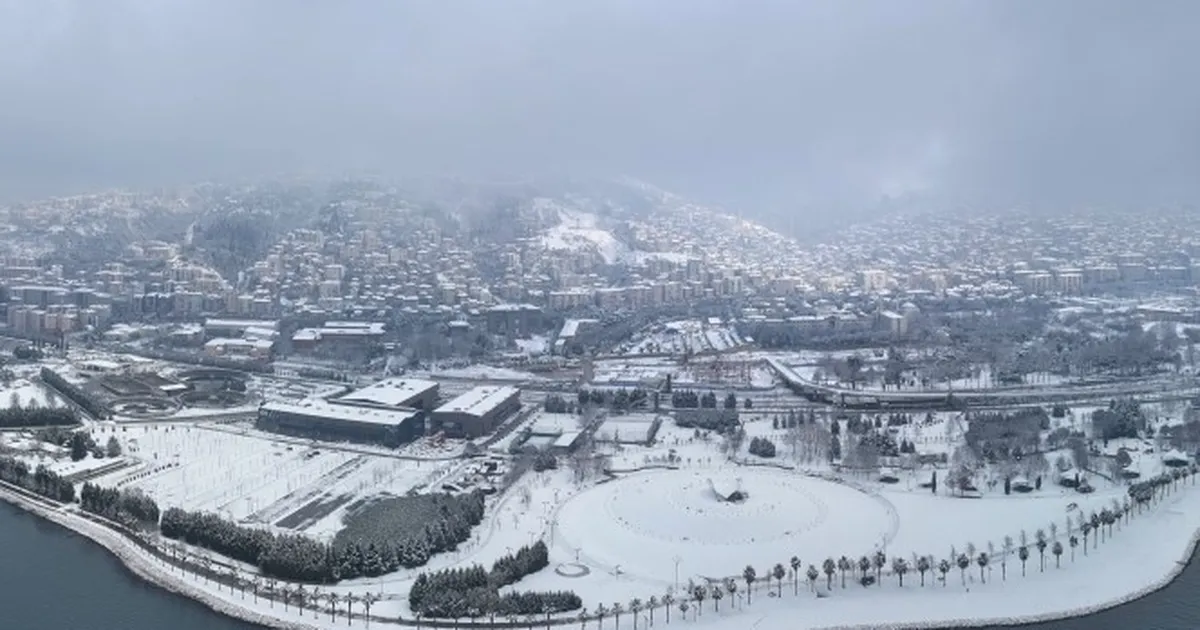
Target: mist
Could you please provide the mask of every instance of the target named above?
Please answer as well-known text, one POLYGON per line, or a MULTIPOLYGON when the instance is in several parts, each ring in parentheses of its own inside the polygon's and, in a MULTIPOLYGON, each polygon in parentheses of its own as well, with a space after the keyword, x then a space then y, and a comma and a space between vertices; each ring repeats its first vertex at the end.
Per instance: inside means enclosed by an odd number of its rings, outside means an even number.
POLYGON ((1195 201, 1200 170, 1199 3, 1184 1, 837 2, 662 0, 452 2, 163 0, 2 0, 0 18, 0 198, 71 192, 100 187, 169 184, 213 178, 368 171, 399 175, 457 175, 492 178, 633 176, 780 225, 802 226, 839 212, 873 207, 883 197, 909 197, 982 208, 1106 206, 1129 210, 1195 201))

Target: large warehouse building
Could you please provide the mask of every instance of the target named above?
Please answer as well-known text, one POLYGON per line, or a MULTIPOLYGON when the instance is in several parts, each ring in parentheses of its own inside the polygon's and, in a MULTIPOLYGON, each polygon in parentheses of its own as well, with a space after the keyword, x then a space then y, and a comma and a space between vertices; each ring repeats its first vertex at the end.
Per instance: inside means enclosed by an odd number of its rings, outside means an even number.
POLYGON ((414 409, 383 409, 331 403, 317 399, 308 399, 298 402, 269 402, 260 406, 256 425, 262 429, 335 441, 342 440, 381 444, 393 447, 412 441, 421 435, 424 429, 424 412, 414 409))
POLYGON ((520 390, 514 387, 502 386, 479 386, 444 404, 433 411, 429 420, 429 433, 444 432, 445 436, 459 438, 474 438, 491 432, 502 422, 520 409, 520 390))
POLYGON ((389 378, 371 385, 340 396, 330 401, 341 404, 369 406, 384 408, 403 408, 429 410, 435 407, 438 399, 439 389, 438 383, 432 381, 413 379, 389 378))

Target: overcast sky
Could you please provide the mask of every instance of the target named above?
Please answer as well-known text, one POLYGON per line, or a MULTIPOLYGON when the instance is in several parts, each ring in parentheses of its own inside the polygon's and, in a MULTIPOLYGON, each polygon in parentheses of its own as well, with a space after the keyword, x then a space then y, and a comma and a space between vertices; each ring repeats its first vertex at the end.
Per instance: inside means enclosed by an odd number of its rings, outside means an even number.
POLYGON ((182 182, 232 174, 370 169, 388 172, 518 177, 544 174, 627 175, 756 214, 795 216, 821 208, 868 204, 882 195, 918 191, 987 206, 1163 203, 1194 200, 1200 185, 1200 1, 1008 0, 1003 2, 671 0, 306 1, 298 0, 0 0, 0 195, 43 193, 109 185, 182 182))

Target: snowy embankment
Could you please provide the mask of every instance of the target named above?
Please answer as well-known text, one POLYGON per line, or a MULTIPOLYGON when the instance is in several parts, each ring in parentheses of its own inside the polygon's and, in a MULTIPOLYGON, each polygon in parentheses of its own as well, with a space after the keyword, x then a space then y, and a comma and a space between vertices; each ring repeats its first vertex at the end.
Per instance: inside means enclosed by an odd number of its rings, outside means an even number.
POLYGON ((121 535, 105 527, 63 509, 52 509, 12 491, 0 484, 0 499, 17 506, 86 537, 112 552, 118 559, 136 575, 169 591, 198 601, 222 614, 256 624, 287 630, 316 630, 344 624, 344 620, 334 624, 322 623, 320 618, 313 620, 302 619, 293 611, 289 614, 280 609, 268 609, 264 599, 257 606, 250 600, 238 600, 231 593, 218 594, 215 584, 203 584, 196 578, 171 572, 169 568, 121 535))
MULTIPOLYGON (((785 580, 780 598, 770 597, 757 584, 753 604, 732 609, 726 604, 715 614, 710 603, 696 620, 694 608, 688 614, 690 624, 724 629, 754 626, 757 630, 919 628, 1012 625, 1083 616, 1130 602, 1165 587, 1186 567, 1200 538, 1200 488, 1187 484, 1126 526, 1085 556, 1080 546, 1073 561, 1065 552, 1059 569, 1048 552, 1044 572, 1039 570, 1038 553, 1033 549, 1024 578, 1018 562, 1009 562, 1007 580, 1001 580, 1000 567, 992 565, 981 583, 979 566, 973 564, 964 574, 955 567, 946 575, 945 587, 927 575, 924 588, 915 572, 908 573, 901 589, 894 577, 884 576, 884 585, 865 588, 850 582, 843 591, 836 575, 826 597, 817 598, 801 583, 798 597, 793 595, 792 584, 785 580)), ((825 576, 821 575, 817 583, 824 592, 825 576)))

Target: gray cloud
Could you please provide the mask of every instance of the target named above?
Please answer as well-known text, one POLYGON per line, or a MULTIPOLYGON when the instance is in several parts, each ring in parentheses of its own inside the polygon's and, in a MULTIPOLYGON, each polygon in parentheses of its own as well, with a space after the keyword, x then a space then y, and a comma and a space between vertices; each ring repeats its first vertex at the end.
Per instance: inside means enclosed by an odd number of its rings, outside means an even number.
POLYGON ((154 0, 0 0, 0 194, 300 170, 326 172, 360 168, 403 173, 505 176, 629 174, 761 215, 803 224, 824 209, 868 204, 883 194, 919 190, 942 199, 987 206, 1169 203, 1195 199, 1200 161, 1197 88, 1200 5, 1190 1, 1112 2, 1106 0, 977 2, 629 0, 508 0, 497 2, 154 0))

